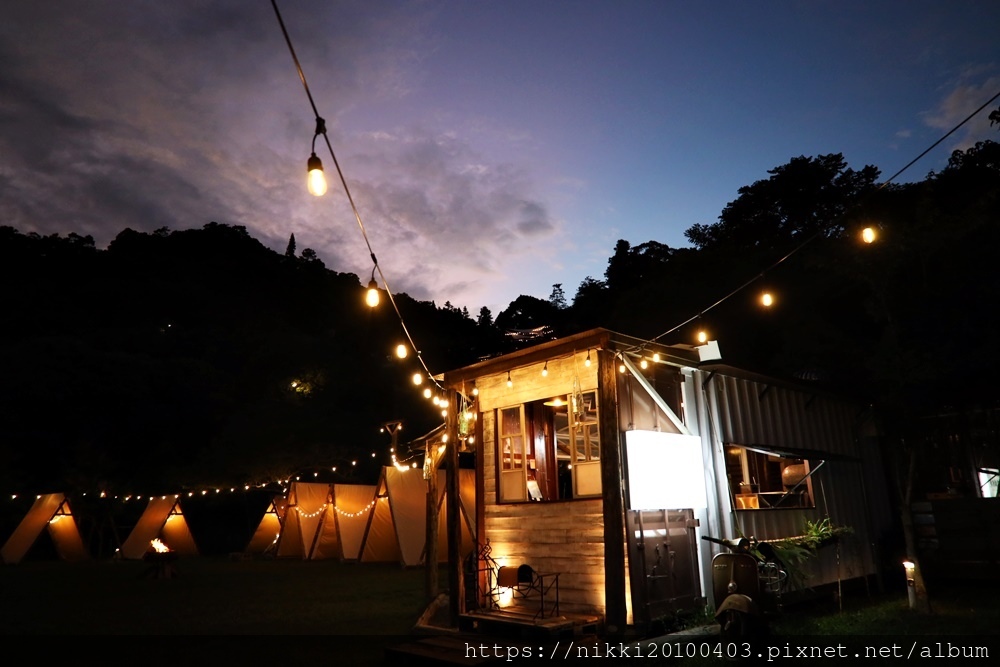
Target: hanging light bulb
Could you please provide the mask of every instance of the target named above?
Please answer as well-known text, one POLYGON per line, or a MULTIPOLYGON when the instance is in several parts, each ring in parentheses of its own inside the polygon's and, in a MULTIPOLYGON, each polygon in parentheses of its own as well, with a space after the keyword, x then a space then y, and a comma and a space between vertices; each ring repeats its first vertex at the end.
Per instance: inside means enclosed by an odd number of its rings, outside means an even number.
POLYGON ((876 237, 875 230, 871 227, 865 227, 862 231, 861 235, 862 239, 865 243, 869 244, 873 243, 876 237))
POLYGON ((373 308, 377 307, 380 301, 380 297, 377 283, 374 276, 375 268, 373 268, 371 280, 368 285, 366 296, 366 302, 369 307, 373 308))
POLYGON ((308 189, 311 194, 318 197, 324 195, 327 190, 327 183, 325 177, 321 160, 315 153, 312 153, 307 162, 308 176, 308 189))
POLYGON ((407 347, 403 344, 398 344, 396 347, 396 356, 401 359, 406 358, 408 353, 407 347))
POLYGON ((510 373, 510 371, 508 371, 506 383, 508 387, 512 387, 512 381, 510 373))
POLYGON ((697 331, 697 341, 701 344, 707 343, 708 338, 708 333, 704 329, 697 331))
POLYGON ((586 367, 590 367, 591 363, 591 359, 590 352, 592 352, 588 349, 587 357, 586 358, 584 362, 584 363, 586 367))
POLYGON ((546 361, 541 372, 542 376, 544 377, 548 375, 547 362, 548 361, 546 361))
POLYGON ((648 365, 647 359, 643 358, 642 358, 640 362, 640 367, 643 369, 647 369, 648 365))
POLYGON ((422 373, 417 372, 415 373, 414 373, 412 377, 412 381, 414 385, 419 385, 423 382, 423 377, 422 373))
POLYGON ((322 196, 327 190, 327 185, 321 160, 315 153, 315 147, 316 137, 326 133, 325 122, 322 118, 316 117, 316 129, 312 143, 312 151, 307 163, 307 167, 308 177, 307 182, 309 192, 315 196, 322 196))
POLYGON ((762 305, 766 307, 770 307, 774 304, 774 300, 773 296, 770 292, 766 291, 761 294, 760 301, 762 305))

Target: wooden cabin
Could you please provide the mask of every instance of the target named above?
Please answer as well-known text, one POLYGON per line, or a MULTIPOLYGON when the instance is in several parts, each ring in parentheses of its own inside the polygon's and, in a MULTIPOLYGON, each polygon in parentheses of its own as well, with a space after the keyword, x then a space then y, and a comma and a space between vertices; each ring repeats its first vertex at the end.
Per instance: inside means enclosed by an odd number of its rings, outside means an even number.
POLYGON ((547 342, 445 373, 437 379, 457 397, 448 425, 457 449, 476 452, 476 576, 470 576, 469 558, 452 558, 452 568, 462 568, 465 594, 452 605, 487 610, 508 604, 532 607, 538 600, 499 600, 497 578, 500 569, 526 566, 557 581, 559 614, 596 614, 610 635, 683 611, 711 605, 711 559, 718 547, 699 538, 704 535, 728 538, 740 533, 768 540, 799 535, 807 521, 829 520, 852 531, 829 558, 822 555, 807 573, 809 587, 878 573, 876 544, 888 524, 888 508, 877 447, 865 435, 865 406, 814 389, 757 376, 721 365, 715 342, 700 347, 659 345, 600 328, 547 342))

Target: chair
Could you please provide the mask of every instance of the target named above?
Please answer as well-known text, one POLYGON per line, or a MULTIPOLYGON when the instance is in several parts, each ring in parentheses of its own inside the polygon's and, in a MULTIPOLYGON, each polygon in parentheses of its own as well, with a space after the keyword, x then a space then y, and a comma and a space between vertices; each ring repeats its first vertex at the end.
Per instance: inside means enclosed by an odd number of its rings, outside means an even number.
POLYGON ((539 606, 532 618, 554 616, 559 614, 559 573, 542 573, 537 571, 529 565, 523 564, 519 566, 502 566, 497 570, 496 587, 491 597, 495 605, 499 607, 498 600, 502 589, 509 589, 512 593, 514 600, 537 599, 539 606))

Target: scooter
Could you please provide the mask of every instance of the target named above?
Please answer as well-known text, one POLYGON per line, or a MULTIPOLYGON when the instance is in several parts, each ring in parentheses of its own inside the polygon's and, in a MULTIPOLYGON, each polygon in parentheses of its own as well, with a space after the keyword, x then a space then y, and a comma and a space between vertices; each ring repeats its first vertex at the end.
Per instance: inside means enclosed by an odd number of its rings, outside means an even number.
POLYGON ((713 593, 716 606, 715 617, 720 626, 720 635, 727 638, 763 636, 768 633, 768 617, 781 609, 781 593, 787 580, 787 573, 770 544, 745 537, 733 540, 720 539, 708 536, 701 536, 704 540, 724 546, 729 550, 715 555, 712 562, 713 593))

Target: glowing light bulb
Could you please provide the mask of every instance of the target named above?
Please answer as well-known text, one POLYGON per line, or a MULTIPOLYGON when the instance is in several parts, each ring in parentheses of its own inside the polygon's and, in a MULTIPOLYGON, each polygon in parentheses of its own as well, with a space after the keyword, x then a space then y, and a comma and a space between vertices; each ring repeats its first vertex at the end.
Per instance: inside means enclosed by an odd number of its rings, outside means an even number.
POLYGON ((697 334, 697 338, 698 342, 702 344, 706 343, 708 339, 708 335, 706 331, 700 330, 697 334))
POLYGON ((422 374, 418 372, 413 374, 412 379, 413 384, 418 385, 422 384, 423 378, 422 374))
POLYGON ((763 306, 768 307, 772 306, 774 302, 774 299, 771 293, 767 292, 762 293, 760 300, 763 306))
POLYGON ((876 237, 875 231, 872 227, 867 227, 862 230, 862 240, 867 244, 873 243, 876 237))
POLYGON ((403 344, 399 344, 396 348, 396 356, 401 359, 406 358, 408 352, 407 347, 403 344))
POLYGON ((372 308, 377 307, 380 301, 378 286, 374 279, 369 282, 366 297, 366 302, 368 306, 372 308))
POLYGON ((322 162, 318 156, 313 152, 307 162, 308 176, 308 191, 315 196, 321 196, 327 192, 327 184, 323 170, 322 162))

